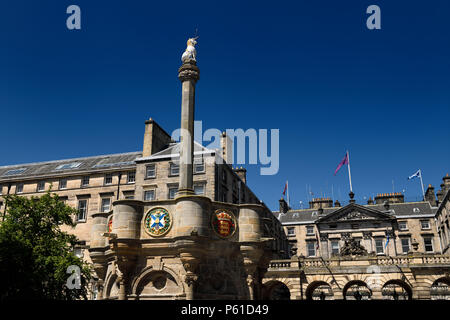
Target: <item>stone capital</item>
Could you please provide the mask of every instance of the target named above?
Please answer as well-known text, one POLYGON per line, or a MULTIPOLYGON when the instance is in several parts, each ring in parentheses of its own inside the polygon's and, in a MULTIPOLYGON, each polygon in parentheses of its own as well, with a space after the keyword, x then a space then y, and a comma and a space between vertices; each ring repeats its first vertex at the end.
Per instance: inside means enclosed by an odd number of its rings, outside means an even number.
POLYGON ((188 81, 190 80, 195 82, 199 80, 200 71, 198 67, 196 65, 195 61, 191 60, 183 64, 178 70, 178 77, 181 82, 188 81))

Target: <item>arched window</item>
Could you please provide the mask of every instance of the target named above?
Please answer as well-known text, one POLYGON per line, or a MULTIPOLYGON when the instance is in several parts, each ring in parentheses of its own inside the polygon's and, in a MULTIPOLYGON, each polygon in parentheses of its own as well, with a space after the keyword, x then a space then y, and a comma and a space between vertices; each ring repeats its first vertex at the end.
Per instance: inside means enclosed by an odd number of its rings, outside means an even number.
POLYGON ((389 300, 411 300, 412 298, 412 291, 409 285, 408 285, 404 282, 400 280, 391 280, 387 282, 383 285, 382 291, 382 295, 384 299, 389 300))
POLYGON ((359 280, 355 280, 348 283, 347 283, 343 290, 343 296, 345 300, 370 300, 372 295, 372 291, 370 290, 365 282, 359 280))
POLYGON ((308 300, 329 300, 333 299, 333 292, 331 286, 327 283, 323 281, 315 281, 309 285, 305 292, 307 301, 308 300))
POLYGON ((450 278, 441 278, 437 280, 432 284, 430 293, 432 301, 433 300, 450 300, 450 278))

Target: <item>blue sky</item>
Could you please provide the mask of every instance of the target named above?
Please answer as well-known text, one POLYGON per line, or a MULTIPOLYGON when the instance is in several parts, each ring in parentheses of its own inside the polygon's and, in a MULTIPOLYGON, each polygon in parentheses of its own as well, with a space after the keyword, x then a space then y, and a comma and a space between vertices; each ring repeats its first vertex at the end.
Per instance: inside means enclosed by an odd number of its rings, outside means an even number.
POLYGON ((145 119, 152 117, 170 133, 180 125, 180 84, 176 74, 186 39, 198 29, 198 64, 201 70, 201 78, 197 85, 196 120, 203 120, 203 128, 280 129, 280 170, 276 176, 259 176, 259 166, 247 166, 249 186, 271 208, 276 210, 285 181, 289 180, 291 205, 298 209, 300 201, 307 202, 309 184, 315 196, 334 196, 342 201, 347 200, 349 189, 346 169, 333 176, 335 168, 349 148, 354 191, 358 199, 393 190, 400 192, 405 189, 407 198, 414 199, 421 195, 419 180, 405 180, 418 169, 422 169, 425 187, 430 183, 438 187, 443 176, 450 171, 450 27, 448 23, 449 1, 419 1, 236 1, 92 1, 25 1, 17 0, 0 3, 0 95, 2 147, 0 165, 60 159, 141 150, 145 119), (81 31, 66 29, 66 8, 72 4, 80 5, 82 13, 81 31), (381 30, 367 30, 365 9, 373 3, 381 7, 381 30))

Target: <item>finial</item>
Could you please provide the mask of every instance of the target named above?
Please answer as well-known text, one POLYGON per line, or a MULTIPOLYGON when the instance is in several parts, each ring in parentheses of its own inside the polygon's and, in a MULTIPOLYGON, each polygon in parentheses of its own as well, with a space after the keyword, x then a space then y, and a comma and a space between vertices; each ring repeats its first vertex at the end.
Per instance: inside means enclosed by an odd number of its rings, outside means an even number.
POLYGON ((191 61, 196 61, 196 51, 195 46, 197 43, 196 39, 199 37, 197 36, 194 38, 189 38, 187 41, 187 47, 182 55, 181 59, 183 63, 187 63, 191 61))

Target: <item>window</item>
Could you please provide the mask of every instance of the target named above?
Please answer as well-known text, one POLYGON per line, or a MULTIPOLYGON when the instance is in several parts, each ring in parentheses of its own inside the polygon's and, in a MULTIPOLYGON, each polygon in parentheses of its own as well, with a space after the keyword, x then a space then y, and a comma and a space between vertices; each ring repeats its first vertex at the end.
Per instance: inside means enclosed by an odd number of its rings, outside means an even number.
POLYGON ((101 205, 101 212, 108 212, 110 211, 111 199, 109 198, 102 198, 101 205))
POLYGON ((194 191, 196 195, 203 195, 204 193, 204 184, 196 184, 198 185, 194 185, 194 191))
POLYGON ((156 168, 155 164, 151 164, 147 166, 146 167, 146 178, 155 178, 156 176, 156 168))
POLYGON ((306 226, 306 234, 309 235, 313 235, 314 233, 314 226, 306 226))
POLYGON ((16 193, 22 193, 23 191, 23 183, 20 183, 16 185, 16 193))
POLYGON ((108 185, 112 184, 112 182, 113 174, 111 173, 107 173, 105 176, 104 181, 104 185, 108 185))
POLYGON ((408 238, 401 238, 401 241, 402 251, 405 255, 406 254, 410 251, 410 239, 408 238))
POLYGON ((375 239, 375 242, 376 254, 383 254, 384 252, 384 250, 383 239, 379 238, 381 239, 375 239))
POLYGON ((151 201, 155 200, 155 190, 148 190, 144 191, 144 201, 151 201))
POLYGON ((78 201, 78 212, 77 221, 86 221, 87 211, 87 200, 83 199, 78 201))
POLYGON ((176 195, 176 194, 178 191, 178 187, 170 187, 169 190, 169 199, 174 199, 176 195))
POLYGON ((431 229, 429 220, 421 220, 421 226, 422 230, 427 230, 431 229))
POLYGON ((45 189, 45 181, 39 181, 37 185, 37 190, 38 192, 46 190, 45 189))
POLYGON ((90 178, 89 176, 84 176, 82 177, 81 186, 84 187, 89 186, 89 182, 90 178))
POLYGON ((203 173, 205 170, 205 166, 203 160, 198 160, 200 161, 194 161, 194 173, 203 173))
POLYGON ((331 241, 331 251, 332 255, 338 255, 339 253, 339 242, 338 240, 335 240, 331 241))
POLYGON ((84 255, 83 253, 83 249, 78 247, 76 248, 74 248, 74 255, 81 259, 82 259, 84 255))
POLYGON ((398 222, 399 228, 399 230, 405 231, 403 230, 408 230, 407 221, 400 221, 398 222))
POLYGON ((134 191, 123 191, 123 193, 124 199, 128 199, 130 200, 134 199, 134 191))
POLYGON ((311 241, 308 241, 307 244, 307 256, 310 257, 314 257, 316 254, 316 246, 315 242, 311 241))
POLYGON ((127 183, 135 183, 135 176, 136 172, 134 171, 130 171, 129 173, 128 171, 127 179, 127 183))
POLYGON ((294 236, 295 234, 295 227, 288 227, 287 230, 287 235, 290 236, 294 236))
POLYGON ((67 179, 60 179, 59 182, 59 189, 62 190, 67 188, 67 179))
POLYGON ((431 252, 435 251, 433 249, 433 244, 432 237, 424 237, 424 242, 425 252, 431 252))
POLYGON ((175 176, 179 175, 179 165, 174 163, 170 163, 170 176, 175 176))

